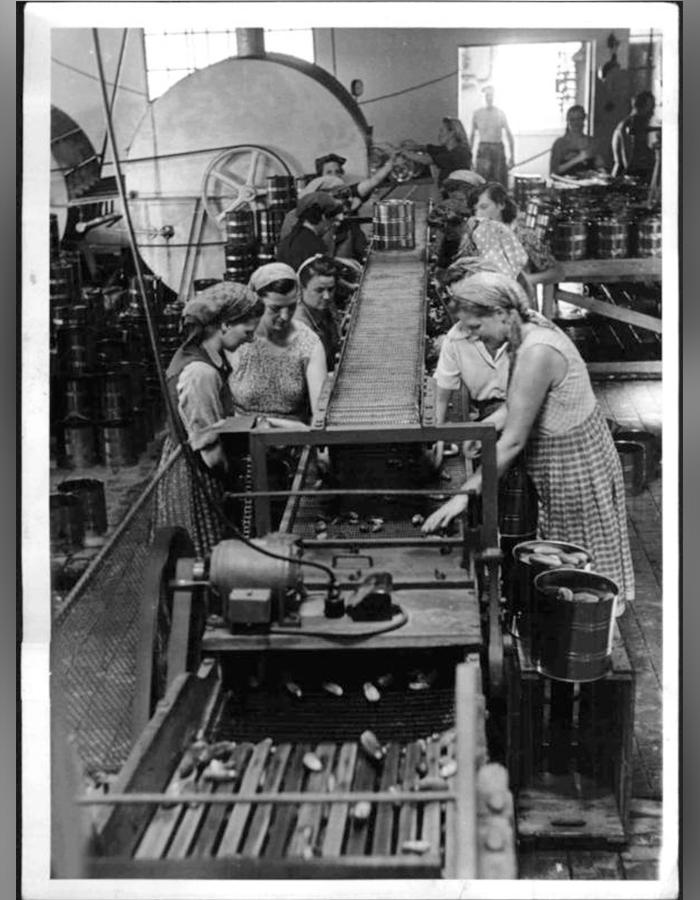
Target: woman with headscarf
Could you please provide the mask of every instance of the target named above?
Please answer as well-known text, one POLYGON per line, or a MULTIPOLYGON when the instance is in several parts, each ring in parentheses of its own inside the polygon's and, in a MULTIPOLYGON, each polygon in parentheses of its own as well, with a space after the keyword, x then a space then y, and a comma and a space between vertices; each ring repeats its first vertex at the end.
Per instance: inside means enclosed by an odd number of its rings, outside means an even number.
POLYGON ((243 413, 257 413, 284 419, 293 419, 308 422, 316 408, 321 389, 327 373, 325 354, 322 342, 312 329, 294 317, 299 298, 299 281, 295 271, 286 263, 276 262, 259 267, 250 278, 249 286, 263 304, 264 310, 253 340, 228 355, 231 371, 229 382, 236 410, 243 413))
POLYGON ((438 133, 438 144, 420 145, 412 141, 404 141, 400 151, 408 158, 420 163, 431 164, 437 168, 437 183, 439 187, 450 173, 456 170, 468 170, 472 168, 472 155, 470 145, 464 127, 459 119, 455 117, 443 117, 438 133))
POLYGON ((288 264, 295 272, 304 260, 317 253, 329 253, 329 241, 334 241, 333 233, 340 221, 340 217, 345 209, 344 203, 333 197, 329 192, 310 192, 299 199, 296 208, 296 219, 289 232, 279 243, 277 250, 277 261, 288 264))
POLYGON ((216 503, 221 503, 226 480, 230 475, 230 465, 217 434, 211 431, 211 426, 235 412, 228 382, 230 369, 225 353, 251 341, 263 311, 263 305, 248 287, 232 282, 224 282, 210 287, 185 304, 183 311, 185 340, 173 357, 165 376, 170 399, 176 418, 164 442, 160 464, 165 464, 179 445, 186 441, 193 454, 181 454, 161 477, 157 487, 155 526, 180 525, 190 533, 197 555, 205 555, 223 536, 222 520, 213 509, 205 493, 216 503), (191 463, 198 468, 192 472, 191 463))
MULTIPOLYGON (((499 273, 482 272, 448 286, 462 330, 473 340, 508 341, 508 352, 511 358, 506 420, 496 446, 496 467, 500 478, 522 452, 527 471, 534 482, 538 497, 538 529, 541 539, 565 541, 582 546, 592 554, 594 570, 612 579, 618 585, 620 598, 630 600, 634 598, 634 577, 627 528, 624 484, 620 461, 609 429, 595 397, 585 363, 568 337, 548 320, 529 308, 527 297, 515 280, 499 273)), ((430 532, 446 525, 469 506, 467 494, 456 494, 425 520, 423 531, 430 532)), ((469 476, 460 490, 480 492, 482 483, 481 469, 469 476)))
POLYGON ((335 358, 340 348, 340 334, 338 322, 338 313, 335 302, 338 274, 337 264, 332 258, 319 254, 306 260, 299 268, 297 274, 300 282, 301 296, 294 317, 295 321, 304 323, 317 334, 324 347, 327 368, 330 372, 335 367, 335 358))

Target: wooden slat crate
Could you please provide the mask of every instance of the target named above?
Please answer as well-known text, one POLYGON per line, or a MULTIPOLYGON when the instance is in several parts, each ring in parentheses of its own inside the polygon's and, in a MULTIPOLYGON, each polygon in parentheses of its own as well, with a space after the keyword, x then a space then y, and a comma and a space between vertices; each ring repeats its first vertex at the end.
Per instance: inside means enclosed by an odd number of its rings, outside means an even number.
POLYGON ((559 846, 569 843, 601 845, 624 843, 628 831, 634 720, 634 673, 616 623, 614 628, 611 670, 600 680, 588 683, 563 683, 541 676, 531 658, 526 641, 515 639, 507 656, 508 709, 507 732, 507 760, 511 789, 517 797, 516 807, 518 836, 521 841, 556 841, 559 846))
POLYGON ((478 691, 475 664, 460 664, 458 671, 470 669, 468 682, 463 671, 461 694, 458 681, 455 728, 411 738, 390 739, 381 760, 370 758, 359 739, 312 741, 302 733, 296 742, 273 741, 270 737, 255 741, 223 742, 227 780, 212 783, 203 764, 193 766, 193 736, 204 732, 196 713, 221 687, 214 673, 180 676, 152 719, 110 794, 103 798, 107 812, 98 818, 94 844, 87 868, 91 878, 291 878, 427 878, 454 877, 506 878, 515 876, 513 804, 504 767, 486 763, 483 696, 478 691), (309 767, 304 757, 312 752, 317 762, 309 767), (420 783, 425 778, 433 780, 432 789, 420 783))

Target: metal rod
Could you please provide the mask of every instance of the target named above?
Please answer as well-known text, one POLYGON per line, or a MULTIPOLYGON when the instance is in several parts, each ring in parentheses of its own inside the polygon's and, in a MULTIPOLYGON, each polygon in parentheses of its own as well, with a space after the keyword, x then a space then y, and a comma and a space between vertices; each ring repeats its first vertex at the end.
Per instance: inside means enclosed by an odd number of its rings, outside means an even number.
POLYGON ((321 489, 281 490, 225 492, 228 498, 249 497, 249 498, 262 497, 315 496, 321 497, 341 495, 342 496, 352 496, 356 495, 363 496, 400 496, 447 495, 467 493, 467 490, 446 488, 404 489, 321 489))
MULTIPOLYGON (((120 161, 109 103, 99 38, 98 29, 92 29, 96 59, 100 80, 100 85, 109 138, 116 172, 116 182, 128 231, 129 242, 144 310, 149 338, 162 395, 167 398, 168 394, 162 365, 160 359, 157 336, 145 286, 142 268, 129 207, 125 190, 120 161)), ((166 403, 168 416, 173 434, 178 434, 178 425, 174 417, 174 412, 170 403, 166 403)))
MULTIPOLYGON (((128 29, 124 28, 114 79, 112 94, 109 107, 110 111, 110 116, 113 111, 118 88, 122 63, 126 45, 128 29)), ((104 159, 107 146, 108 136, 108 132, 105 131, 100 154, 99 155, 101 166, 104 164, 104 159)))
POLYGON ((218 794, 190 792, 192 793, 173 794, 150 792, 141 792, 94 796, 78 796, 75 803, 82 806, 101 805, 132 805, 145 804, 172 805, 187 803, 202 803, 210 805, 232 805, 236 803, 256 804, 265 803, 277 804, 320 803, 352 803, 363 801, 374 803, 398 803, 403 802, 418 803, 441 802, 455 802, 455 792, 448 790, 438 791, 387 791, 374 793, 370 791, 314 792, 305 793, 301 791, 276 793, 271 792, 218 794))
POLYGON ((477 878, 477 824, 475 760, 476 756, 476 737, 474 723, 478 720, 476 707, 477 673, 475 663, 461 663, 456 670, 455 715, 456 738, 455 755, 457 766, 454 785, 456 804, 454 819, 454 839, 457 857, 455 877, 461 879, 477 878))

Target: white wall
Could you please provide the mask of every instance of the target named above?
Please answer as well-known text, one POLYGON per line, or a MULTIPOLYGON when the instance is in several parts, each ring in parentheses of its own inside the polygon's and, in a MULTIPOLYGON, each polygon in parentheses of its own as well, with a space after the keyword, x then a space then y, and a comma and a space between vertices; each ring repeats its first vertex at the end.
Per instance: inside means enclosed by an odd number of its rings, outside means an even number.
MULTIPOLYGON (((98 154, 101 150, 106 130, 106 123, 93 40, 92 29, 56 29, 52 31, 51 103, 73 118, 90 139, 98 154)), ((121 156, 130 142, 137 125, 147 108, 147 91, 141 29, 129 29, 119 79, 119 86, 113 108, 113 118, 117 142, 121 156)), ((110 100, 124 29, 99 29, 98 34, 105 77, 108 83, 108 95, 110 100)), ((106 158, 112 159, 108 143, 106 158)))
MULTIPOLYGON (((364 82, 364 92, 359 102, 367 119, 373 127, 373 139, 378 142, 396 142, 409 137, 420 142, 435 142, 441 116, 458 116, 458 50, 460 46, 501 43, 589 40, 594 41, 597 59, 602 62, 608 58, 606 41, 611 29, 512 29, 342 29, 316 31, 316 62, 330 71, 349 90, 352 79, 359 78, 364 82), (421 89, 372 103, 368 101, 450 73, 455 72, 452 76, 421 89)), ((628 33, 616 28, 615 33, 621 43, 617 57, 622 66, 626 66, 628 33)), ((525 73, 514 73, 514 77, 526 77, 525 73)))

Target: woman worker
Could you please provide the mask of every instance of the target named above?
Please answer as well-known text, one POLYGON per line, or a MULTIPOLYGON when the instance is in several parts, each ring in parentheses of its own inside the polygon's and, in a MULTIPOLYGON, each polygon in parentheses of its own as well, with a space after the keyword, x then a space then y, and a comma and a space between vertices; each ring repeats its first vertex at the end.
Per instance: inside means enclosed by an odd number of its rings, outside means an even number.
POLYGON ((263 304, 248 287, 232 282, 225 282, 211 286, 184 305, 183 318, 186 334, 185 341, 175 354, 166 372, 167 387, 176 415, 176 433, 170 432, 165 439, 161 459, 162 466, 182 441, 186 441, 194 452, 197 474, 192 472, 185 455, 180 455, 159 480, 156 496, 155 527, 182 525, 191 536, 198 556, 204 556, 224 536, 221 520, 207 501, 201 485, 215 501, 221 502, 230 467, 219 438, 208 430, 210 426, 235 412, 228 382, 229 368, 225 353, 251 341, 263 311, 263 304))
POLYGON ((297 273, 301 289, 301 296, 293 320, 303 323, 316 333, 323 344, 327 368, 330 372, 335 366, 335 359, 340 347, 340 333, 338 325, 338 314, 335 304, 335 296, 337 284, 337 265, 330 257, 319 254, 306 260, 299 268, 297 273))
POLYGON ((555 141, 552 146, 550 160, 550 174, 557 175, 577 176, 592 169, 604 169, 604 162, 601 156, 597 153, 594 139, 583 132, 586 114, 582 105, 573 105, 566 112, 566 133, 555 141))
POLYGON ((288 234, 280 241, 277 252, 278 261, 286 264, 296 271, 303 261, 317 253, 323 254, 328 252, 327 238, 339 222, 339 218, 345 208, 343 202, 324 192, 312 192, 299 199, 296 207, 297 219, 288 234))
POLYGON ((438 145, 420 145, 412 141, 405 141, 402 145, 400 152, 408 158, 423 164, 434 164, 437 168, 437 183, 439 187, 450 173, 456 170, 469 170, 472 166, 472 157, 470 145, 463 125, 459 119, 454 117, 443 117, 438 133, 438 145))
MULTIPOLYGON (((621 600, 634 598, 634 578, 627 529, 624 486, 620 462, 608 427, 593 392, 586 366, 572 342, 556 326, 529 308, 527 298, 516 281, 499 273, 477 273, 449 286, 461 326, 474 340, 507 341, 511 364, 505 425, 496 445, 497 472, 501 477, 520 453, 524 452, 525 466, 536 487, 539 503, 539 537, 575 543, 591 551, 594 570, 612 579, 618 585, 621 600)), ((457 494, 426 519, 422 529, 428 533, 444 526, 468 507, 467 494, 457 494)), ((480 469, 467 478, 462 490, 479 492, 482 487, 480 469)))
POLYGON ((327 373, 325 354, 322 342, 312 329, 294 317, 298 301, 299 282, 295 271, 287 264, 276 262, 261 266, 251 276, 249 287, 263 303, 264 311, 253 340, 227 356, 231 367, 229 382, 236 412, 255 413, 308 422, 315 411, 322 386, 327 373))

